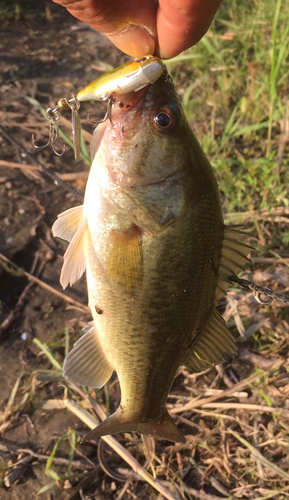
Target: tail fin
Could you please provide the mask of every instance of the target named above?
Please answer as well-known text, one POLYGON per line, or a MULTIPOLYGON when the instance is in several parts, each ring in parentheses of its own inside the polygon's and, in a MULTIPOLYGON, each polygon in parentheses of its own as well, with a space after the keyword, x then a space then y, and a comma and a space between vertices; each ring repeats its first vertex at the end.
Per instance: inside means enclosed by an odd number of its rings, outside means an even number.
POLYGON ((116 412, 101 423, 94 429, 84 436, 82 443, 93 438, 98 438, 102 436, 114 434, 120 432, 137 432, 142 434, 160 438, 175 442, 186 442, 185 437, 177 427, 170 416, 166 409, 164 409, 163 415, 158 419, 147 422, 132 422, 127 420, 124 415, 122 410, 119 408, 116 412))

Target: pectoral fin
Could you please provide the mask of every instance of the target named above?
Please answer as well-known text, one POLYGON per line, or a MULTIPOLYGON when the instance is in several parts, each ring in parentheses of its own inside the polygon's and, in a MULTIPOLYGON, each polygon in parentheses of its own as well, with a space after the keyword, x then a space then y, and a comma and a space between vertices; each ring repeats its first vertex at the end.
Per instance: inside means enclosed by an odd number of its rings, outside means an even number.
POLYGON ((204 329, 194 342, 191 348, 191 351, 184 363, 188 368, 194 372, 199 372, 205 370, 212 365, 216 365, 222 363, 228 359, 228 357, 234 355, 236 352, 236 345, 235 340, 231 332, 228 330, 222 317, 214 307, 210 316, 204 329))
POLYGON ((86 268, 86 262, 84 250, 84 241, 87 224, 86 220, 83 216, 83 206, 81 205, 67 210, 59 215, 52 228, 53 235, 69 241, 70 243, 64 255, 64 260, 60 277, 60 282, 64 289, 70 284, 71 287, 78 279, 80 279, 86 268))
POLYGON ((72 349, 65 359, 63 369, 64 377, 75 384, 80 385, 97 388, 103 387, 104 385, 112 375, 113 369, 106 358, 99 343, 97 333, 93 321, 83 330, 86 332, 74 345, 72 349))
POLYGON ((142 277, 142 260, 141 237, 141 229, 134 224, 128 229, 123 231, 115 230, 111 230, 109 237, 110 241, 107 272, 111 280, 125 286, 126 289, 130 291, 134 288, 142 277))
POLYGON ((54 223, 52 227, 52 232, 54 236, 65 240, 70 242, 81 224, 83 217, 83 205, 71 208, 58 215, 57 219, 54 223))
POLYGON ((81 224, 77 231, 73 237, 65 253, 63 258, 64 260, 60 276, 60 283, 64 290, 68 285, 72 286, 77 280, 81 278, 86 268, 86 260, 85 256, 84 247, 85 233, 87 228, 87 224, 86 219, 83 219, 81 224))

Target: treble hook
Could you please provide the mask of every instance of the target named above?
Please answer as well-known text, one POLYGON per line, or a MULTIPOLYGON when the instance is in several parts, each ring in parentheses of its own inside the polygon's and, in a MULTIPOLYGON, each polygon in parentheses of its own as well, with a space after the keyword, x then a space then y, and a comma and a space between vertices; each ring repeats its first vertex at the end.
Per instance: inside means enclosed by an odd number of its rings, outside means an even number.
POLYGON ((32 142, 33 146, 37 149, 43 149, 49 146, 51 146, 52 149, 54 153, 58 156, 62 156, 65 150, 65 144, 63 147, 61 153, 60 153, 55 149, 54 144, 55 144, 57 140, 59 135, 58 130, 58 126, 56 123, 59 119, 60 118, 59 105, 55 106, 57 107, 52 108, 48 108, 46 111, 46 115, 49 121, 50 121, 49 132, 49 137, 47 143, 44 145, 37 145, 35 140, 35 136, 36 135, 32 134, 32 142))
POLYGON ((100 100, 105 103, 107 104, 106 110, 104 118, 95 122, 96 123, 104 123, 108 118, 110 122, 111 120, 111 109, 114 99, 113 94, 114 96, 114 92, 112 92, 108 95, 106 95, 100 96, 100 100))
POLYGON ((268 305, 272 303, 274 299, 274 297, 272 296, 268 296, 265 294, 272 291, 266 287, 261 287, 264 289, 260 291, 255 289, 252 289, 253 295, 257 301, 259 303, 263 305, 268 305), (263 298, 261 297, 262 295, 266 297, 267 298, 263 298))

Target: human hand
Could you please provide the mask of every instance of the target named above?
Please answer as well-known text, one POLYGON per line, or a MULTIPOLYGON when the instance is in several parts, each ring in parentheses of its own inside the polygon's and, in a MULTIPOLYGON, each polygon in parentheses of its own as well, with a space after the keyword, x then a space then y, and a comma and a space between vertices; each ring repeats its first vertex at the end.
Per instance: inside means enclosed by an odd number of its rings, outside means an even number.
POLYGON ((222 0, 100 0, 52 0, 65 7, 72 15, 103 33, 122 51, 134 57, 141 57, 148 54, 160 56, 162 58, 170 58, 176 56, 182 51, 197 43, 207 31, 222 0))

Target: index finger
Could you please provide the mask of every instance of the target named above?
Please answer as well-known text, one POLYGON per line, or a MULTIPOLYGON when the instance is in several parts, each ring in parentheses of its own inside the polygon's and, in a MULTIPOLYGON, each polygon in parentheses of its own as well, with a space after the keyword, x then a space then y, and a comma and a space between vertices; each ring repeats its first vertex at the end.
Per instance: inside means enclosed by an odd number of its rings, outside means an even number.
POLYGON ((167 58, 174 57, 182 51, 197 43, 207 31, 220 5, 222 0, 159 0, 159 6, 157 14, 157 27, 158 43, 157 52, 160 57, 167 58))

